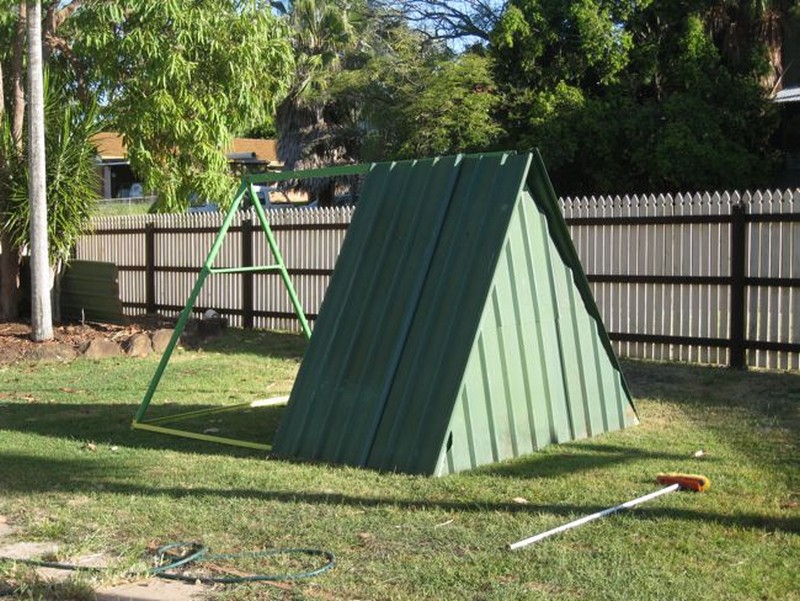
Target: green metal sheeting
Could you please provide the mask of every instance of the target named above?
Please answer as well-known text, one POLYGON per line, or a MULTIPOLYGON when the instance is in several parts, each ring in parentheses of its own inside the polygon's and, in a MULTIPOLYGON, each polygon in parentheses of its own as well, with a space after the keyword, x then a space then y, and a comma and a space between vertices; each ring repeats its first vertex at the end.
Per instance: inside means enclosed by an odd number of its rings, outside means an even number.
POLYGON ((125 319, 119 294, 118 267, 112 263, 74 260, 70 263, 62 279, 60 292, 62 319, 97 321, 111 323, 124 323, 125 319))
POLYGON ((442 475, 532 452, 550 443, 582 438, 627 426, 635 421, 632 403, 538 154, 496 154, 379 164, 370 170, 304 359, 273 446, 274 455, 412 473, 442 475))

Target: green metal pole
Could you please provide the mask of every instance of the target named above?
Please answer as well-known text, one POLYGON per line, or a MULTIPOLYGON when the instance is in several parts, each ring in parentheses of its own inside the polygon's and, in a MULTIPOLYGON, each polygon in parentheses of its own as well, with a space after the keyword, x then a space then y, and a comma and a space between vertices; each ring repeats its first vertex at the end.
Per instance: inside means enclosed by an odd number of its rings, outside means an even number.
POLYGON ((244 175, 244 180, 252 184, 271 183, 282 181, 317 178, 337 177, 366 174, 373 168, 374 164, 369 163, 350 165, 295 171, 286 171, 244 175))
POLYGON ((134 418, 134 425, 142 419, 150 403, 176 345, 187 323, 206 278, 212 270, 212 266, 221 247, 225 236, 241 203, 247 188, 243 183, 239 188, 230 207, 192 290, 185 306, 180 315, 172 336, 162 356, 157 368, 134 418))
POLYGON ((252 203, 255 208, 259 221, 265 234, 271 251, 284 284, 288 292, 292 305, 307 339, 311 338, 311 331, 300 300, 296 293, 289 275, 283 258, 277 244, 263 208, 256 198, 252 183, 248 183, 248 189, 252 203))

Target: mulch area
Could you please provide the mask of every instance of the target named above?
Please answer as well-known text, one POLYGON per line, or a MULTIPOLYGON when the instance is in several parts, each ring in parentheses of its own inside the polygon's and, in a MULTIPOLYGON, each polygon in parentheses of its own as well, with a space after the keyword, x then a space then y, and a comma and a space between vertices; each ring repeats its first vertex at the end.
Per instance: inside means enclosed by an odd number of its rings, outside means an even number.
POLYGON ((151 332, 162 327, 172 327, 173 321, 157 317, 140 319, 127 325, 121 325, 94 323, 54 325, 54 339, 44 342, 35 342, 30 339, 31 329, 30 324, 25 322, 0 322, 0 365, 24 361, 46 360, 51 357, 55 358, 59 351, 67 347, 77 352, 82 351, 94 338, 106 338, 112 340, 124 340, 139 332, 151 332))

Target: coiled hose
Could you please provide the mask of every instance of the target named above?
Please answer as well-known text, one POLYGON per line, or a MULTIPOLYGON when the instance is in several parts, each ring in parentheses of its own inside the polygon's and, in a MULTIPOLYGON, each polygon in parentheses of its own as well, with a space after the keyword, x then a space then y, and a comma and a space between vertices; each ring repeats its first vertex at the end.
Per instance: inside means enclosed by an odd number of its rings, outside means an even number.
MULTIPOLYGON (((227 554, 211 554, 201 543, 191 542, 173 542, 159 547, 155 553, 156 566, 147 569, 146 574, 165 579, 192 582, 229 584, 264 581, 291 581, 309 578, 322 574, 335 566, 335 556, 331 551, 306 548, 283 548, 227 554), (223 560, 228 561, 246 557, 250 558, 297 554, 323 558, 325 562, 319 567, 305 571, 290 573, 214 576, 198 576, 173 573, 171 571, 190 564, 200 564, 223 560), (170 552, 178 549, 188 549, 180 556, 170 552)), ((12 562, 33 566, 94 573, 102 572, 107 568, 88 567, 71 564, 38 560, 6 558, 0 556, 0 562, 12 562)), ((0 590, 0 596, 12 595, 14 590, 0 590)))

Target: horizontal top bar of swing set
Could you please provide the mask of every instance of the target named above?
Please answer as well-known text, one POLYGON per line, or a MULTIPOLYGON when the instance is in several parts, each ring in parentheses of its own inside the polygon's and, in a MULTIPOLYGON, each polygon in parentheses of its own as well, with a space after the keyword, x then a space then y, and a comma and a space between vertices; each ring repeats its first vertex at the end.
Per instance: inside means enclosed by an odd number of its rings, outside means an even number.
MULTIPOLYGON (((362 175, 367 173, 378 163, 361 163, 363 164, 347 165, 314 169, 276 172, 244 175, 242 178, 242 182, 250 184, 256 184, 292 180, 357 175, 362 175)), ((514 154, 514 151, 499 151, 492 152, 458 155, 463 157, 492 156, 496 156, 506 154, 514 154)))
POLYGON ((213 274, 218 274, 241 273, 248 272, 271 271, 281 271, 281 266, 276 264, 274 265, 250 266, 223 268, 212 268, 208 271, 213 274))
POLYGON ((364 163, 366 164, 349 165, 316 169, 267 173, 246 175, 242 178, 244 182, 252 184, 266 183, 298 179, 303 179, 358 175, 365 174, 371 170, 374 164, 364 163))

